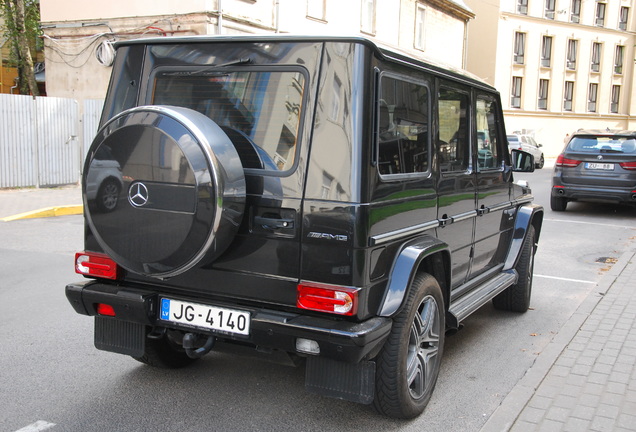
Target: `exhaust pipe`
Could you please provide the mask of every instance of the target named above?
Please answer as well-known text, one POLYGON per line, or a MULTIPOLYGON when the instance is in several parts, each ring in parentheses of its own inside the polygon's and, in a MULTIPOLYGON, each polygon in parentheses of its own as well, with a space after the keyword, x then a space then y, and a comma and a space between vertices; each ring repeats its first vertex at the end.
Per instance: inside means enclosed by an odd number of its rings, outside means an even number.
POLYGON ((564 190, 562 189, 558 189, 558 192, 556 192, 560 195, 563 195, 564 194, 564 190))

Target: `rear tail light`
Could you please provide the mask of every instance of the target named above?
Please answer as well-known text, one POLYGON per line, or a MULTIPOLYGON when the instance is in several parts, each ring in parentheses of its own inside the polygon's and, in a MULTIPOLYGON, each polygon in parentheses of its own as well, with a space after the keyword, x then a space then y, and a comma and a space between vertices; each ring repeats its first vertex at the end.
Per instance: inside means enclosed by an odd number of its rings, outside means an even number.
POLYGON ((619 163, 620 167, 626 170, 636 170, 636 161, 632 161, 634 162, 623 162, 619 163))
POLYGON ((297 288, 297 307, 304 309, 348 316, 352 316, 357 312, 358 302, 358 289, 339 286, 326 285, 311 283, 300 283, 297 288))
POLYGON ((582 161, 566 158, 562 155, 559 155, 556 161, 556 166, 559 167, 577 167, 581 162, 582 161))
POLYGON ((75 254, 75 269, 76 273, 91 277, 96 277, 117 280, 119 276, 119 267, 111 258, 104 254, 89 252, 80 252, 75 254))
POLYGON ((105 316, 109 316, 113 317, 116 316, 114 309, 111 305, 100 303, 99 303, 95 305, 96 312, 98 315, 105 316))

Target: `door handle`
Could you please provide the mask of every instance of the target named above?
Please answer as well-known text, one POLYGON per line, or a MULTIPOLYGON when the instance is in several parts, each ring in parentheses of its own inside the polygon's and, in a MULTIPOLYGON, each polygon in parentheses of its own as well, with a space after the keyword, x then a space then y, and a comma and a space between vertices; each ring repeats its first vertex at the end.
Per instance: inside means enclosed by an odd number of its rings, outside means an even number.
POLYGON ((262 228, 267 229, 273 230, 278 229, 294 229, 294 219, 284 219, 267 217, 259 216, 254 216, 254 223, 261 226, 262 228))

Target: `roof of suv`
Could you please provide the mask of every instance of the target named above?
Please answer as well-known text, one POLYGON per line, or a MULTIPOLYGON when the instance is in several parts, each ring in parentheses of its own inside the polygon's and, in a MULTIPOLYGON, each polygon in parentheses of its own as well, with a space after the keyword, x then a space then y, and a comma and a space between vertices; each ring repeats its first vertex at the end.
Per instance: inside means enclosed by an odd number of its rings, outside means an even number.
POLYGON ((431 69, 452 79, 459 79, 492 92, 499 93, 495 88, 482 79, 466 70, 423 57, 418 53, 406 51, 401 48, 378 43, 369 39, 358 36, 339 36, 272 34, 261 34, 257 35, 210 35, 142 38, 115 42, 115 47, 140 44, 145 45, 186 43, 227 42, 262 42, 266 41, 277 42, 354 42, 364 44, 386 59, 431 69))

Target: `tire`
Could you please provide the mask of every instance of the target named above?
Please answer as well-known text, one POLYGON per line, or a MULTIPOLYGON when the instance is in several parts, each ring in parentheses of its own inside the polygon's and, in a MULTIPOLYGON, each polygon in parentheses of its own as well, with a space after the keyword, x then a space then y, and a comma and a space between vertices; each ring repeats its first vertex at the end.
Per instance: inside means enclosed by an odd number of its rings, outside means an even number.
POLYGON ((519 259, 515 268, 518 273, 518 283, 508 288, 493 299, 494 306, 498 309, 522 313, 528 310, 530 303, 532 287, 535 249, 535 228, 531 225, 526 234, 519 259))
POLYGON ((153 367, 165 369, 173 369, 185 367, 191 364, 197 360, 191 358, 186 354, 184 349, 180 345, 173 341, 165 334, 164 336, 158 339, 150 338, 146 338, 145 345, 145 354, 141 357, 132 357, 137 361, 153 367))
POLYGON ((415 276, 405 304, 399 313, 395 316, 390 334, 377 358, 376 367, 376 385, 374 407, 381 414, 395 418, 407 419, 415 417, 422 413, 430 399, 438 377, 443 350, 445 331, 445 310, 441 289, 436 279, 429 274, 421 273, 415 276))
POLYGON ((561 197, 555 196, 551 196, 550 201, 550 206, 553 211, 556 211, 561 212, 566 210, 567 204, 568 203, 567 199, 561 197))
POLYGON ((538 163, 535 164, 535 167, 538 169, 542 169, 544 167, 545 161, 543 154, 542 154, 540 158, 538 163))
POLYGON ((114 210, 117 206, 120 192, 121 188, 120 184, 112 178, 108 178, 102 182, 97 194, 96 205, 99 211, 104 212, 110 212, 114 210))

